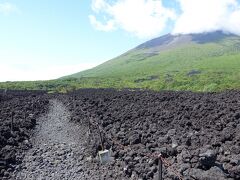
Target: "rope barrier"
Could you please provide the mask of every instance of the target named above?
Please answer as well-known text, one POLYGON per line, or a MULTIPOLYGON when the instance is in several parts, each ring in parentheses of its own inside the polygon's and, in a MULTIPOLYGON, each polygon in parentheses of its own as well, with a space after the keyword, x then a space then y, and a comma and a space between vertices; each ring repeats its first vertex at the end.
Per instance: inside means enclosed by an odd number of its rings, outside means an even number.
POLYGON ((183 180, 183 179, 179 172, 171 166, 171 163, 167 161, 167 160, 162 157, 160 157, 165 166, 170 168, 171 170, 174 174, 176 176, 180 179, 178 180, 183 180))
MULTIPOLYGON (((157 153, 157 152, 155 153, 151 153, 153 154, 147 153, 142 153, 143 155, 153 159, 157 159, 161 160, 165 167, 169 168, 169 169, 179 180, 183 180, 182 176, 181 175, 177 170, 173 168, 171 163, 169 161, 162 157, 161 153, 157 153)), ((82 113, 88 114, 89 122, 89 127, 90 125, 95 126, 97 126, 98 129, 104 133, 106 137, 112 141, 114 143, 123 149, 131 148, 129 149, 133 150, 131 146, 125 146, 123 145, 118 141, 114 138, 108 135, 108 133, 97 123, 92 122, 92 117, 89 116, 89 113, 86 112, 82 110, 82 108, 79 109, 83 112, 82 113)), ((100 137, 102 145, 103 148, 102 136, 100 137)), ((101 134, 99 135, 101 136, 101 134)), ((90 130, 90 127, 89 128, 90 130)))

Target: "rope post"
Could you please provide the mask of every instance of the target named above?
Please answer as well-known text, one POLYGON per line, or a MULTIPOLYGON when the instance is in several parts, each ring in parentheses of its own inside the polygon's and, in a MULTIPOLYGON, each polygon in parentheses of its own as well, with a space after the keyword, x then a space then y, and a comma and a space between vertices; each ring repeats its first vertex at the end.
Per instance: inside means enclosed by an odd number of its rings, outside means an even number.
POLYGON ((13 128, 14 120, 14 115, 12 111, 11 116, 11 132, 13 132, 13 128))
POLYGON ((88 119, 88 133, 90 136, 91 132, 91 123, 89 117, 88 119))
POLYGON ((103 140, 100 128, 99 124, 97 124, 98 129, 101 143, 102 149, 103 151, 104 149, 104 147, 103 140))
POLYGON ((24 115, 24 119, 26 122, 27 116, 27 108, 25 108, 24 115))
POLYGON ((158 159, 158 180, 163 180, 162 171, 162 163, 161 154, 159 154, 158 159))

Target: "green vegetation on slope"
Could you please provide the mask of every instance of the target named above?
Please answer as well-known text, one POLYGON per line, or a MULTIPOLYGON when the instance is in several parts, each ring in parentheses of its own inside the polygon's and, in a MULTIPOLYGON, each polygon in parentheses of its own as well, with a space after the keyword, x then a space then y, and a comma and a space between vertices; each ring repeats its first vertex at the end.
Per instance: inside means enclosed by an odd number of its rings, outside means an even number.
POLYGON ((227 38, 219 42, 201 44, 193 43, 187 44, 183 46, 163 51, 158 54, 154 53, 149 53, 152 49, 133 50, 115 59, 109 61, 95 68, 75 74, 69 77, 81 78, 88 77, 91 79, 86 80, 85 83, 89 87, 112 87, 121 88, 125 87, 138 88, 148 88, 156 90, 181 90, 204 91, 219 91, 227 89, 240 89, 240 38, 234 38, 227 38))
POLYGON ((82 88, 146 88, 156 90, 180 90, 203 91, 220 91, 228 89, 240 89, 240 37, 236 36, 227 36, 219 41, 215 41, 204 43, 197 43, 193 41, 170 48, 167 48, 163 50, 156 50, 156 47, 151 48, 136 48, 112 60, 106 62, 92 69, 68 76, 57 80, 29 82, 12 82, 0 83, 0 89, 40 89, 52 91, 65 92, 71 90, 82 88))

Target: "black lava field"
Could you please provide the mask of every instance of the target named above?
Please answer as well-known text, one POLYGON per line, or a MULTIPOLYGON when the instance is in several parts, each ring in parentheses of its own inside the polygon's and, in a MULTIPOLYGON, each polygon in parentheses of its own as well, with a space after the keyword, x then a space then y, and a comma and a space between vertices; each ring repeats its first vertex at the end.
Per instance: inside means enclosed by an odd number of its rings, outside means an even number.
POLYGON ((21 158, 14 155, 21 153, 24 157, 24 152, 31 148, 31 138, 34 128, 41 116, 48 113, 49 101, 54 98, 62 102, 69 111, 71 120, 85 129, 89 129, 87 136, 82 136, 82 140, 86 140, 85 149, 81 158, 82 164, 81 171, 83 179, 157 179, 158 173, 159 154, 161 154, 163 165, 163 179, 194 179, 205 180, 240 179, 240 91, 231 91, 220 93, 201 93, 165 91, 157 92, 138 90, 123 90, 119 91, 111 89, 83 89, 67 94, 55 94, 51 95, 40 92, 1 92, 0 101, 0 177, 11 178, 11 173, 16 165, 21 163, 21 158), (97 152, 102 149, 99 132, 102 136, 104 148, 111 150, 113 158, 107 165, 100 165, 97 156, 97 152), (11 121, 12 115, 14 120, 13 130, 11 132, 11 121))
POLYGON ((1 90, 0 95, 0 177, 9 177, 9 174, 13 171, 16 164, 20 163, 20 156, 17 156, 18 152, 20 155, 22 151, 29 149, 32 145, 28 141, 31 135, 31 129, 33 129, 36 124, 36 119, 43 113, 48 110, 48 100, 44 97, 43 92, 23 91, 10 91, 6 92, 1 90), (11 125, 13 119, 13 127, 11 125))

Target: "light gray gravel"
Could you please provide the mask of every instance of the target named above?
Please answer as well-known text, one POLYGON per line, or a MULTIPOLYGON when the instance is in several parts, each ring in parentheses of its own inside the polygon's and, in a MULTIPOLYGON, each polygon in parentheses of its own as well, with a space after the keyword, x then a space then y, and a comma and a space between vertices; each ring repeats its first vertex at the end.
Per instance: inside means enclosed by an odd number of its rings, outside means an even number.
POLYGON ((18 166, 13 174, 12 179, 21 180, 71 180, 86 179, 83 174, 83 154, 85 150, 83 144, 87 142, 85 142, 87 133, 84 129, 77 125, 69 121, 70 119, 70 113, 66 108, 60 101, 52 99, 50 109, 48 114, 37 120, 39 124, 36 128, 36 132, 31 140, 33 146, 30 150, 26 152, 22 164, 18 166))

